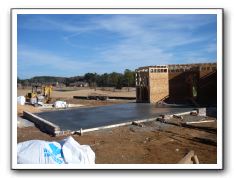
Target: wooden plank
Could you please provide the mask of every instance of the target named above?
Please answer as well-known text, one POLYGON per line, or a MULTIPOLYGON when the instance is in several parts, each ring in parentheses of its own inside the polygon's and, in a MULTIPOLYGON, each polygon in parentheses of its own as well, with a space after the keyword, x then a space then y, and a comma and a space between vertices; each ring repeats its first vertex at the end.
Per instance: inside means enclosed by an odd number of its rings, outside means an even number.
POLYGON ((215 122, 215 120, 204 120, 202 121, 196 121, 190 122, 186 122, 184 123, 188 125, 191 124, 195 124, 204 123, 215 122))
POLYGON ((186 156, 182 158, 178 163, 179 164, 199 164, 199 161, 197 155, 196 156, 193 150, 191 150, 188 154, 184 155, 186 156))

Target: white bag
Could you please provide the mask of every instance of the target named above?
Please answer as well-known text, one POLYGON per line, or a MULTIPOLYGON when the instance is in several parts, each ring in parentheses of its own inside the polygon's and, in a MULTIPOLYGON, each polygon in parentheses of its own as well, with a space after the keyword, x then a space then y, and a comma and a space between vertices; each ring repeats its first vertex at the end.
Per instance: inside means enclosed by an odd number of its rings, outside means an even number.
POLYGON ((24 96, 20 96, 18 97, 17 98, 17 103, 21 105, 24 105, 26 100, 24 96))
POLYGON ((69 164, 95 164, 95 154, 90 147, 91 146, 85 145, 81 145, 77 142, 71 137, 67 137, 69 138, 64 139, 64 142, 62 148, 64 159, 65 162, 69 164))
POLYGON ((17 163, 20 164, 95 164, 95 154, 90 147, 91 146, 85 145, 81 145, 77 142, 70 136, 60 142, 61 143, 55 142, 50 142, 39 140, 33 140, 20 143, 17 146, 17 163))
POLYGON ((54 103, 54 107, 57 108, 66 108, 67 107, 67 103, 63 101, 57 101, 54 103))
POLYGON ((17 146, 17 163, 20 164, 64 164, 64 161, 62 155, 61 146, 59 143, 55 142, 50 142, 39 140, 30 140, 32 141, 28 141, 20 143, 17 146))

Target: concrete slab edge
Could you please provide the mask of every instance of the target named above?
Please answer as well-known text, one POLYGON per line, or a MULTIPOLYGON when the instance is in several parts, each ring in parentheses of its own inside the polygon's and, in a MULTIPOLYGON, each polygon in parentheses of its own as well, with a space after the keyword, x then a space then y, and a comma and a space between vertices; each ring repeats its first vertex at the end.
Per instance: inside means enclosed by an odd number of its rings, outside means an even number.
POLYGON ((173 115, 179 116, 191 114, 189 113, 193 112, 197 110, 193 110, 189 111, 180 113, 173 114, 169 116, 173 117, 173 115))
POLYGON ((35 114, 25 111, 24 110, 23 115, 27 120, 28 120, 32 122, 38 127, 39 127, 39 129, 47 133, 51 134, 55 136, 61 134, 59 133, 64 131, 60 131, 60 127, 40 117, 35 115, 35 114))
MULTIPOLYGON (((82 128, 82 133, 86 133, 88 132, 100 130, 104 129, 117 127, 129 125, 132 125, 133 122, 141 123, 144 122, 154 121, 157 119, 155 118, 147 118, 149 119, 144 119, 133 121, 126 122, 117 124, 110 125, 98 127, 94 128, 86 129, 83 130, 82 128)), ((80 132, 79 129, 78 131, 74 131, 74 133, 76 132, 80 132)))
POLYGON ((200 121, 188 122, 184 122, 187 124, 195 124, 206 123, 215 122, 215 120, 202 120, 204 121, 200 121))

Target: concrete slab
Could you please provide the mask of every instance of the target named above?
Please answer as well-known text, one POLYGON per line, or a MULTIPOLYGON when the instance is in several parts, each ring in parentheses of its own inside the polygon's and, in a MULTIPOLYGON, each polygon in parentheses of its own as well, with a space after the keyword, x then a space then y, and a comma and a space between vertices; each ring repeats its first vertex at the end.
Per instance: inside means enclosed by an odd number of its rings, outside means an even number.
POLYGON ((88 130, 99 130, 96 128, 112 127, 120 125, 125 125, 130 123, 134 121, 143 121, 155 119, 163 114, 176 114, 178 113, 192 111, 194 108, 178 108, 174 107, 168 108, 158 108, 154 105, 146 103, 129 103, 127 104, 120 104, 108 106, 95 107, 89 108, 81 108, 71 109, 56 111, 37 113, 35 115, 60 127, 60 131, 64 131, 68 130, 73 131, 78 131, 82 128, 83 131, 88 130))

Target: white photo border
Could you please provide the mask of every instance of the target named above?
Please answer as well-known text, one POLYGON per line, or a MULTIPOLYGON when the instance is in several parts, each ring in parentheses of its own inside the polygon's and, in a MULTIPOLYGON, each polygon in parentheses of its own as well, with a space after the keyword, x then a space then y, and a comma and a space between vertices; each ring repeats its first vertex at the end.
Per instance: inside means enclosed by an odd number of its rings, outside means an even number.
POLYGON ((107 170, 109 169, 113 170, 114 169, 130 170, 139 169, 161 169, 159 170, 168 169, 175 169, 192 170, 196 169, 200 170, 205 169, 223 169, 223 151, 224 147, 223 140, 223 102, 223 46, 223 9, 221 8, 150 8, 79 8, 70 8, 66 9, 60 8, 12 8, 11 11, 11 103, 12 107, 11 108, 11 137, 11 169, 103 169, 107 170), (106 164, 84 165, 79 165, 79 167, 74 164, 65 164, 61 165, 51 164, 17 164, 17 15, 19 14, 216 14, 217 16, 217 164, 106 164))

